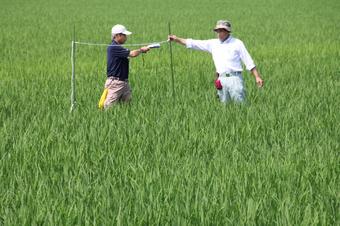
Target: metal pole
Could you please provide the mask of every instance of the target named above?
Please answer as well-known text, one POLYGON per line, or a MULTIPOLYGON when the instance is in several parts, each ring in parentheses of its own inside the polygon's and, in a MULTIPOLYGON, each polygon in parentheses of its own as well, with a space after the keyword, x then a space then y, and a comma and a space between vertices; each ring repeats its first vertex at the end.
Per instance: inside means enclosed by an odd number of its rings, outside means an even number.
MULTIPOLYGON (((172 81, 172 92, 173 98, 175 101, 175 94, 174 79, 174 74, 173 59, 172 47, 172 43, 170 40, 169 44, 170 60, 171 71, 172 81)), ((169 35, 171 35, 171 27, 170 22, 168 23, 169 35)))
POLYGON ((75 79, 75 55, 76 51, 75 34, 75 27, 74 25, 73 36, 73 37, 71 49, 71 59, 72 69, 71 86, 71 107, 70 112, 72 112, 76 107, 76 102, 75 79))

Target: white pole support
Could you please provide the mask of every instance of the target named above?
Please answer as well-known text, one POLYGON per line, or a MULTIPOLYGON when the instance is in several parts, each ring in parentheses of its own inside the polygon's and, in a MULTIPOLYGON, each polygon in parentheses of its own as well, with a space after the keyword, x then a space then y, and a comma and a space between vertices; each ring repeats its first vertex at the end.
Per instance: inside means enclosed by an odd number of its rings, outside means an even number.
POLYGON ((72 69, 71 86, 71 107, 70 112, 72 112, 76 107, 76 102, 75 79, 75 52, 76 48, 75 37, 75 28, 74 30, 73 39, 71 47, 71 59, 72 69))

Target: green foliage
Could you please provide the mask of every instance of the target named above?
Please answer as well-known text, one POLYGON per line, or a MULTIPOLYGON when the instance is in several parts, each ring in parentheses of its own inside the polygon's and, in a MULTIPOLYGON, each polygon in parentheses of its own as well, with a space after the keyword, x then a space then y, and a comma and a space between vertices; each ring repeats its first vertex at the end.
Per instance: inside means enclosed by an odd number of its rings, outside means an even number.
POLYGON ((114 225, 339 225, 339 130, 340 82, 339 3, 335 0, 324 2, 309 0, 296 1, 288 0, 265 1, 261 0, 222 1, 218 0, 184 1, 175 0, 97 1, 17 1, 1 0, 0 23, 0 225, 114 225), (247 91, 247 103, 243 105, 223 105, 218 102, 213 84, 214 68, 209 54, 189 50, 174 44, 175 84, 175 100, 172 96, 168 44, 150 52, 142 58, 132 59, 130 79, 133 90, 133 102, 129 105, 118 105, 106 112, 97 111, 97 103, 105 82, 106 59, 105 47, 78 46, 76 75, 78 108, 70 115, 70 47, 73 25, 77 26, 77 41, 109 43, 112 24, 121 23, 134 33, 127 43, 153 42, 167 39, 167 23, 171 21, 173 33, 179 36, 200 39, 214 38, 212 28, 218 19, 231 19, 235 36, 244 41, 265 81, 265 87, 258 90, 250 73, 244 73, 247 91))

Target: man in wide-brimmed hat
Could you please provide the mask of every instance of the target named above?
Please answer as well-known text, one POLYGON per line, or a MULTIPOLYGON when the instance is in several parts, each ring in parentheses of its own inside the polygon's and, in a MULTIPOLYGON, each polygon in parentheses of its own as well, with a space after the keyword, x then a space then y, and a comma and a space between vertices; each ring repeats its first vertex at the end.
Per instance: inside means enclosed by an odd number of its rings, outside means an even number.
POLYGON ((213 30, 217 33, 217 39, 205 40, 197 40, 180 38, 175 35, 169 35, 169 39, 186 46, 188 48, 199 50, 206 51, 212 54, 213 60, 215 65, 217 77, 215 81, 215 85, 218 90, 218 94, 220 101, 226 103, 232 100, 236 102, 243 102, 245 99, 245 91, 242 73, 243 70, 241 62, 243 62, 247 70, 251 71, 255 78, 256 83, 259 87, 263 87, 263 81, 251 57, 242 41, 236 38, 231 35, 232 30, 230 22, 225 20, 219 20, 213 30))

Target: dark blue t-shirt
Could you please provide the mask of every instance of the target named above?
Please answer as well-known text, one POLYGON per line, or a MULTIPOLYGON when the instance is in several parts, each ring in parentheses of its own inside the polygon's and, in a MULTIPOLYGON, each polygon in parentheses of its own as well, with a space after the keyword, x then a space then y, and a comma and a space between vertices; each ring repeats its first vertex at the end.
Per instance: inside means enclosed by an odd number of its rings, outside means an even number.
POLYGON ((128 79, 129 69, 129 61, 128 57, 131 51, 123 47, 113 40, 112 43, 107 49, 107 76, 113 76, 118 77, 122 79, 128 79))

